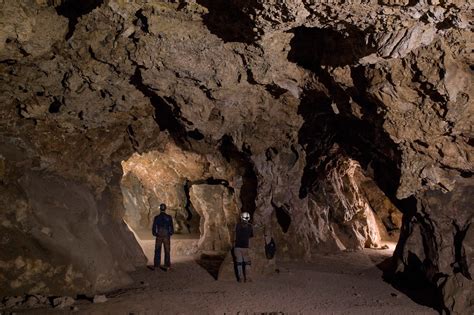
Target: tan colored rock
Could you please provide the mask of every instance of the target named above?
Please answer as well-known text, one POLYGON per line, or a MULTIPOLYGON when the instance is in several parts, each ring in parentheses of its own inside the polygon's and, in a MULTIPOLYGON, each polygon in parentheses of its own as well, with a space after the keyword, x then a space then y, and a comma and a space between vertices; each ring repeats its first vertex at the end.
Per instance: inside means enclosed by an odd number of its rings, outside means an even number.
POLYGON ((21 59, 24 55, 37 57, 49 52, 54 44, 63 40, 67 32, 67 19, 58 15, 53 8, 40 8, 33 3, 29 4, 16 1, 3 1, 0 5, 0 60, 15 59, 21 59))
POLYGON ((200 226, 201 236, 198 245, 199 249, 205 251, 213 251, 218 252, 227 251, 231 248, 233 240, 235 225, 239 217, 239 210, 237 209, 233 194, 225 187, 221 185, 204 185, 193 185, 190 190, 190 198, 191 202, 201 218, 201 222, 200 226))
POLYGON ((448 277, 442 287, 443 298, 445 307, 453 314, 465 314, 474 311, 474 299, 472 293, 474 290, 474 281, 465 277, 462 274, 458 273, 452 276, 448 277))
POLYGON ((374 181, 367 177, 360 171, 355 174, 356 180, 359 184, 363 193, 369 204, 371 209, 377 214, 375 218, 379 226, 379 230, 381 233, 382 240, 391 241, 398 241, 399 234, 402 223, 402 213, 379 188, 374 181))
POLYGON ((64 308, 72 306, 75 302, 74 298, 68 296, 64 296, 62 297, 58 297, 54 299, 53 298, 52 304, 54 308, 59 309, 64 309, 64 308))
POLYGON ((200 233, 194 227, 195 223, 199 224, 199 216, 192 204, 186 209, 189 202, 185 186, 203 182, 210 178, 221 178, 225 180, 232 180, 235 175, 236 171, 232 166, 221 158, 214 158, 210 156, 180 149, 177 145, 169 143, 163 152, 157 151, 148 152, 142 155, 136 154, 126 161, 121 163, 124 170, 124 176, 121 183, 121 187, 124 198, 125 211, 124 218, 129 225, 135 230, 150 234, 153 218, 160 212, 159 205, 163 203, 167 205, 167 211, 174 219, 176 233, 200 233), (191 210, 191 221, 188 220, 189 213, 186 212, 191 210))

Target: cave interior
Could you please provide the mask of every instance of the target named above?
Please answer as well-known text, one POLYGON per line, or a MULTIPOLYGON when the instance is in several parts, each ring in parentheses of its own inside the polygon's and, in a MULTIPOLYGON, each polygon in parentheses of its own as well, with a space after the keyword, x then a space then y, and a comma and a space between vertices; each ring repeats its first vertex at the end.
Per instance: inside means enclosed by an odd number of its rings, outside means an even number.
MULTIPOLYGON (((0 309, 83 307, 92 311, 94 306, 73 306, 83 297, 94 302, 96 294, 119 299, 124 308, 142 292, 133 286, 150 278, 146 266, 152 264, 155 242, 150 228, 162 202, 175 223, 171 246, 172 259, 186 268, 203 268, 212 278, 213 284, 189 276, 189 281, 203 282, 201 290, 234 282, 233 244, 235 227, 242 212, 250 212, 254 235, 251 242, 252 270, 257 281, 275 281, 275 275, 294 267, 305 278, 305 268, 327 273, 334 258, 334 268, 351 268, 351 260, 366 259, 379 276, 369 279, 404 297, 397 310, 467 314, 474 311, 474 230, 473 221, 474 187, 474 112, 472 75, 474 60, 468 39, 472 31, 472 4, 468 1, 344 1, 338 3, 307 1, 214 1, 25 0, 0 2, 0 102, 0 242, 0 309), (268 260, 263 246, 272 237, 277 245, 276 256, 268 260), (129 301, 118 292, 132 287, 129 301)), ((299 313, 343 312, 357 306, 357 302, 346 299, 325 309, 296 309, 299 313)), ((153 273, 153 285, 142 290, 154 295, 161 282, 173 289, 173 275, 153 273)), ((228 310, 262 311, 257 302, 247 305, 198 309, 204 313, 228 310)), ((170 304, 163 311, 192 313, 194 306, 170 304)), ((391 302, 379 307, 367 299, 369 310, 386 311, 391 302)), ((277 304, 282 313, 291 312, 291 302, 277 304)), ((267 303, 266 297, 251 291, 254 299, 267 303)), ((186 275, 178 268, 174 276, 185 281, 186 275)), ((303 300, 289 288, 288 295, 303 300)))

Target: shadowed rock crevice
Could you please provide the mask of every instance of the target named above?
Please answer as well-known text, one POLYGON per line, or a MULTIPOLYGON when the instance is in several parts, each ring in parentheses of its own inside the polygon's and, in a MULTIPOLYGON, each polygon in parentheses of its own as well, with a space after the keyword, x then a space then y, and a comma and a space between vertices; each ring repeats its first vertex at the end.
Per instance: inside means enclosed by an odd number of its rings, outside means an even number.
POLYGON ((442 304, 440 294, 437 288, 434 284, 424 277, 422 272, 416 266, 421 266, 422 264, 414 254, 409 254, 409 264, 414 268, 401 274, 394 275, 391 271, 390 266, 384 274, 384 279, 392 285, 393 287, 407 295, 412 300, 419 304, 427 306, 441 312, 442 308, 442 304))
POLYGON ((456 233, 454 236, 455 260, 456 262, 454 268, 454 272, 461 272, 467 279, 473 280, 470 272, 469 271, 469 264, 467 256, 465 251, 463 247, 463 243, 465 239, 467 233, 472 223, 470 223, 464 228, 457 226, 455 222, 454 222, 456 233))
POLYGON ((256 203, 255 203, 257 195, 258 180, 255 172, 253 163, 247 153, 238 150, 233 141, 232 137, 225 135, 221 140, 219 149, 223 157, 229 162, 234 165, 242 177, 242 184, 240 196, 242 207, 241 212, 248 212, 252 215, 254 214, 256 207, 256 203))
POLYGON ((289 228, 291 224, 291 217, 289 211, 288 212, 287 206, 284 206, 278 207, 274 205, 277 221, 281 228, 283 233, 287 233, 289 228))
POLYGON ((155 91, 145 84, 144 84, 140 68, 137 67, 134 74, 130 79, 130 83, 133 85, 149 99, 155 110, 154 118, 161 130, 167 130, 176 142, 184 147, 188 147, 188 144, 186 140, 186 129, 179 119, 181 115, 179 107, 174 104, 174 100, 160 97, 155 91))
POLYGON ((225 42, 235 42, 252 43, 254 39, 255 35, 253 31, 253 22, 247 15, 243 13, 239 7, 235 5, 233 1, 196 0, 196 2, 207 8, 208 12, 204 17, 203 21, 204 23, 211 33, 219 37, 225 42))
POLYGON ((307 69, 315 71, 322 66, 338 66, 353 65, 357 63, 360 58, 369 55, 377 50, 365 41, 367 31, 362 31, 347 24, 347 28, 340 31, 329 29, 317 28, 299 27, 291 31, 294 35, 290 43, 291 49, 288 55, 288 59, 307 69))
POLYGON ((137 11, 135 15, 137 19, 136 18, 135 25, 137 26, 145 33, 149 33, 149 28, 148 21, 147 17, 143 14, 143 9, 141 9, 137 11))
POLYGON ((69 27, 68 32, 65 39, 68 40, 74 34, 75 28, 79 18, 84 15, 87 14, 96 8, 102 5, 104 1, 102 0, 83 0, 79 1, 73 0, 61 0, 61 4, 55 8, 58 14, 66 17, 69 21, 69 27))

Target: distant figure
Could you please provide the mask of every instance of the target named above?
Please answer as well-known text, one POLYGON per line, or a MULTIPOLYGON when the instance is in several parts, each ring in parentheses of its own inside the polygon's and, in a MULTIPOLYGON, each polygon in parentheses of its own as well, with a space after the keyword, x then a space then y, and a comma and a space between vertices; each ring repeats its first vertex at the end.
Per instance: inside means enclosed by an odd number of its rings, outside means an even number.
POLYGON ((251 262, 249 252, 249 241, 253 236, 253 229, 251 224, 249 223, 250 219, 250 214, 247 212, 243 212, 241 215, 241 222, 236 224, 235 236, 234 253, 236 258, 238 277, 239 282, 245 281, 250 283, 252 280, 250 276, 251 262))
POLYGON ((152 233, 156 238, 155 246, 154 265, 153 270, 160 267, 161 259, 161 250, 162 244, 164 247, 165 256, 164 265, 164 269, 167 270, 171 267, 170 260, 170 238, 174 233, 173 220, 171 216, 165 213, 166 209, 166 204, 160 204, 160 214, 155 217, 153 223, 152 229, 152 233))

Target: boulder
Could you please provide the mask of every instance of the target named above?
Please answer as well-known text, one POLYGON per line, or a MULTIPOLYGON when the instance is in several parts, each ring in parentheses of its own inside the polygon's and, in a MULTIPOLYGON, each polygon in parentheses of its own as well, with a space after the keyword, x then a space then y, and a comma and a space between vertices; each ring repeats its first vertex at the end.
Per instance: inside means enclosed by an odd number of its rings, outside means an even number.
POLYGON ((62 297, 53 298, 52 301, 52 306, 56 309, 62 309, 67 308, 73 305, 75 302, 74 298, 67 296, 64 296, 62 297))

